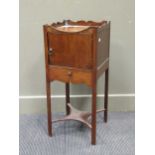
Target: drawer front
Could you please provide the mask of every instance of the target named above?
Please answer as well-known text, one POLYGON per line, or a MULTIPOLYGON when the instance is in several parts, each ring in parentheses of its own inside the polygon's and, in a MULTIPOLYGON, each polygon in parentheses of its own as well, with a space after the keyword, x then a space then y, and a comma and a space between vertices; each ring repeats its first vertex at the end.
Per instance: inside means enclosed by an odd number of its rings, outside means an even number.
POLYGON ((75 34, 57 33, 49 33, 48 36, 48 47, 51 52, 49 55, 49 64, 52 65, 65 66, 79 68, 88 69, 92 68, 92 35, 90 34, 84 33, 86 34, 75 34))
POLYGON ((86 84, 91 87, 92 85, 92 75, 91 71, 83 71, 75 69, 68 68, 62 67, 64 68, 60 67, 51 66, 50 68, 49 66, 48 75, 49 80, 56 80, 64 82, 68 82, 80 84, 81 83, 86 84))

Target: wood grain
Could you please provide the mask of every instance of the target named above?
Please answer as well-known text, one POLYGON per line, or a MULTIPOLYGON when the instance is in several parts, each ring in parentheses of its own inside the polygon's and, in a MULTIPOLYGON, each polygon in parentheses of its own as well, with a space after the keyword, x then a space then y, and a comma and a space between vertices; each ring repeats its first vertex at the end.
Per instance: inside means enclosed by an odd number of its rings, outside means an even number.
POLYGON ((92 47, 90 46, 92 43, 92 37, 90 33, 84 34, 78 34, 80 35, 72 34, 64 34, 48 33, 48 39, 49 49, 52 48, 53 52, 53 54, 49 56, 49 64, 51 65, 55 65, 72 67, 89 69, 92 68, 92 47))

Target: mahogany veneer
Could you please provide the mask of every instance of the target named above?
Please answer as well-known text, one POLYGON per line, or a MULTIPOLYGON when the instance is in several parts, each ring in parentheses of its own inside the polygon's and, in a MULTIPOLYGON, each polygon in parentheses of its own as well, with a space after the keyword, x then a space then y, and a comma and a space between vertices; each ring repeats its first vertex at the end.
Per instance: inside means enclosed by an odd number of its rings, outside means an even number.
POLYGON ((73 120, 79 121, 85 124, 91 128, 91 143, 96 145, 96 113, 99 112, 104 111, 104 121, 107 122, 108 106, 108 86, 109 64, 109 53, 110 31, 110 22, 105 21, 99 22, 87 21, 79 21, 75 22, 70 20, 64 20, 66 21, 54 23, 50 25, 43 25, 44 35, 45 52, 46 72, 46 79, 47 99, 48 121, 48 130, 49 136, 52 136, 52 123, 60 121, 73 120), (70 103, 70 93, 69 84, 71 83, 79 84, 81 83, 86 85, 92 88, 92 113, 75 110, 70 103), (63 118, 58 120, 52 121, 51 108, 51 96, 50 82, 56 80, 66 83, 66 114, 68 115, 63 118), (97 80, 100 75, 105 72, 105 90, 104 105, 104 109, 96 111, 96 94, 97 80), (87 118, 91 116, 92 120, 90 124, 87 118))

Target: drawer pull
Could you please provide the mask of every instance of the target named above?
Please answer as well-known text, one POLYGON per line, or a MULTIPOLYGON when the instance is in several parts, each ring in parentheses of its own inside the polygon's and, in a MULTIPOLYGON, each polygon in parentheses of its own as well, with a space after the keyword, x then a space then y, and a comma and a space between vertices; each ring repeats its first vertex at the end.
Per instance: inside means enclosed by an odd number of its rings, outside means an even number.
POLYGON ((70 71, 69 70, 67 74, 69 75, 67 76, 72 76, 72 72, 70 71))

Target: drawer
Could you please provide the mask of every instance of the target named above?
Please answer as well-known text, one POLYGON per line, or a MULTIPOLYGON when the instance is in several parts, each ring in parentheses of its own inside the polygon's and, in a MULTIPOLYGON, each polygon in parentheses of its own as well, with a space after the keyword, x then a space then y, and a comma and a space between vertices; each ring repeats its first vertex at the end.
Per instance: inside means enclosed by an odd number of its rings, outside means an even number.
POLYGON ((92 85, 92 74, 91 70, 81 70, 67 67, 51 66, 50 66, 48 70, 48 74, 49 80, 56 80, 64 82, 68 82, 80 84, 81 83, 86 84, 91 87, 92 85))

